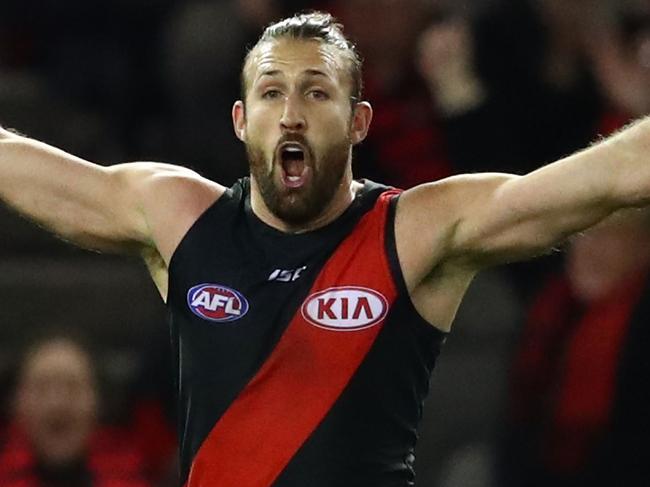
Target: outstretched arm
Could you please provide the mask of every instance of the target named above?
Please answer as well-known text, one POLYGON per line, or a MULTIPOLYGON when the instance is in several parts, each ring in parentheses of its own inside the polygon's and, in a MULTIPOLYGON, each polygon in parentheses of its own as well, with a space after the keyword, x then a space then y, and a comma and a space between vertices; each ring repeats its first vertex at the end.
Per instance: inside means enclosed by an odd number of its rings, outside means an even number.
POLYGON ((650 205, 650 118, 646 118, 590 148, 523 176, 504 174, 479 174, 458 176, 407 190, 399 199, 395 225, 397 250, 405 280, 413 303, 423 317, 440 329, 449 330, 461 300, 475 273, 483 267, 528 258, 547 251, 570 235, 592 226, 618 209, 650 205))
POLYGON ((484 266, 527 258, 546 251, 572 234, 590 227, 618 209, 650 205, 650 116, 637 122, 615 135, 587 149, 523 176, 500 174, 484 174, 457 176, 440 182, 421 186, 406 192, 401 203, 400 218, 405 230, 416 221, 434 223, 426 226, 426 242, 418 244, 423 260, 417 264, 430 270, 444 262, 455 262, 476 269, 484 266))
POLYGON ((224 190, 221 186, 204 179, 187 169, 160 163, 134 163, 103 167, 78 158, 41 142, 19 136, 0 128, 0 200, 23 215, 77 245, 98 250, 142 255, 150 263, 159 259, 161 265, 166 265, 181 238, 194 221, 224 190))

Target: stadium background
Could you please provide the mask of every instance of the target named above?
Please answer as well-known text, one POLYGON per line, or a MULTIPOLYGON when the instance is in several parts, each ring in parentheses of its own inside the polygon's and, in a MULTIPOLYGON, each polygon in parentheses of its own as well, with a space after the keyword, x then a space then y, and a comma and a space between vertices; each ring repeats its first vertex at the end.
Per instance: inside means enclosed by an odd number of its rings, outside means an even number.
MULTIPOLYGON (((510 171, 522 174, 584 146, 650 110, 650 2, 593 0, 350 0, 311 2, 288 0, 115 0, 101 3, 78 0, 6 0, 0 7, 0 124, 104 165, 137 160, 154 160, 182 164, 226 185, 246 173, 244 152, 230 130, 230 106, 239 94, 240 61, 265 24, 286 14, 309 8, 325 9, 336 14, 365 57, 366 95, 377 112, 369 138, 355 153, 355 174, 404 187, 466 171, 510 171)), ((164 308, 141 262, 74 249, 1 207, 0 212, 0 370, 5 427, 10 421, 11 394, 19 351, 34 338, 54 330, 71 330, 90 338, 102 378, 103 422, 166 437, 164 428, 173 428, 174 408, 171 364, 164 308), (138 423, 159 413, 160 424, 145 427, 138 423)), ((499 458, 509 413, 508 394, 513 357, 532 302, 549 275, 563 267, 561 251, 533 262, 487 272, 472 286, 433 377, 431 394, 425 410, 418 460, 420 486, 494 486, 502 466, 499 458)))

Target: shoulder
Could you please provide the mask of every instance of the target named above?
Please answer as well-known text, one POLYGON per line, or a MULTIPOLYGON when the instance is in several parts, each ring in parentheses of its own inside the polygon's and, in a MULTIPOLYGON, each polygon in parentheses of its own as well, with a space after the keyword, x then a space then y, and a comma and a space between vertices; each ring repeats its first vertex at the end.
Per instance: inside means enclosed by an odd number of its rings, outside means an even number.
POLYGON ((108 170, 114 173, 116 184, 125 189, 144 217, 153 240, 152 244, 158 251, 167 264, 177 245, 197 219, 225 193, 225 187, 198 174, 190 169, 170 164, 151 162, 135 162, 113 166, 108 170))
POLYGON ((499 197, 499 190, 506 183, 521 176, 501 173, 477 173, 453 176, 442 180, 417 186, 404 192, 398 205, 398 215, 402 221, 415 225, 435 222, 440 229, 447 228, 452 231, 470 215, 479 213, 487 208, 486 203, 490 200, 499 197))
POLYGON ((114 175, 116 184, 125 189, 141 203, 143 210, 154 211, 158 209, 162 211, 170 210, 192 213, 198 211, 202 212, 208 206, 216 201, 226 190, 224 186, 201 176, 193 170, 180 166, 170 164, 150 162, 135 162, 113 166, 109 169, 114 175))
POLYGON ((191 169, 181 166, 156 162, 132 162, 109 167, 107 170, 112 173, 117 183, 138 190, 159 190, 178 191, 182 192, 191 190, 198 191, 198 196, 206 195, 217 197, 224 193, 226 188, 215 182, 201 176, 191 169))
MULTIPOLYGON (((405 236, 413 235, 428 236, 442 241, 454 227, 461 217, 462 203, 470 198, 472 189, 476 184, 476 178, 472 175, 455 176, 431 183, 422 184, 405 191, 401 194, 397 205, 396 218, 396 230, 399 238, 401 233, 405 236)), ((426 241, 425 245, 430 248, 432 242, 426 241)))
POLYGON ((402 199, 408 201, 407 205, 413 206, 414 209, 421 208, 430 209, 437 206, 444 206, 456 203, 470 203, 473 196, 480 196, 492 191, 505 182, 520 177, 515 175, 502 173, 473 173, 471 174, 460 174, 437 181, 416 186, 404 192, 402 199))
POLYGON ((431 270, 454 254, 454 249, 458 249, 456 241, 459 233, 467 223, 473 221, 489 208, 489 200, 498 196, 498 189, 504 183, 519 176, 497 173, 478 173, 453 176, 442 180, 417 186, 406 191, 400 196, 397 206, 395 221, 395 231, 398 247, 402 249, 403 257, 406 265, 419 270, 416 274, 418 279, 424 279, 431 270))

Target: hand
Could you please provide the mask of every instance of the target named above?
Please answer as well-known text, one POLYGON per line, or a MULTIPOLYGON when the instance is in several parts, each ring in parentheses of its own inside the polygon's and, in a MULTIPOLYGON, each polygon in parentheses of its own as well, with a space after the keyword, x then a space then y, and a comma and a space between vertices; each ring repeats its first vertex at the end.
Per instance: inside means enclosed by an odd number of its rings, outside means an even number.
POLYGON ((640 116, 650 112, 650 31, 640 33, 635 41, 630 45, 624 43, 616 32, 609 33, 600 37, 601 41, 592 45, 588 52, 590 56, 597 79, 611 103, 624 112, 632 116, 640 116))
POLYGON ((417 56, 417 65, 420 72, 426 81, 436 102, 445 113, 451 114, 471 109, 484 100, 484 89, 474 69, 474 59, 473 42, 469 26, 465 21, 455 20, 439 24, 432 25, 422 33, 418 42, 417 56))

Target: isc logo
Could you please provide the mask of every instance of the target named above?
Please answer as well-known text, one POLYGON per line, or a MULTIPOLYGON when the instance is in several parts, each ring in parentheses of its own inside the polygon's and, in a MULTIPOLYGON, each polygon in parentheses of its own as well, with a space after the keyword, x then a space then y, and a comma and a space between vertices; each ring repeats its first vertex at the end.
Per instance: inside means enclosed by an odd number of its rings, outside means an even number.
POLYGON ((336 288, 330 288, 311 295, 304 301, 301 311, 304 318, 313 325, 323 328, 339 331, 353 331, 368 328, 378 323, 385 317, 388 310, 388 303, 384 296, 371 289, 359 287, 340 287, 336 288))
POLYGON ((268 277, 268 281, 293 282, 297 280, 301 277, 301 273, 307 269, 307 266, 303 266, 299 268, 292 270, 287 270, 277 269, 272 272, 268 277))
POLYGON ((187 301, 190 308, 195 315, 207 320, 217 322, 231 322, 239 319, 247 313, 249 305, 246 299, 242 294, 235 290, 218 284, 201 284, 191 288, 188 292, 187 297, 187 301))

